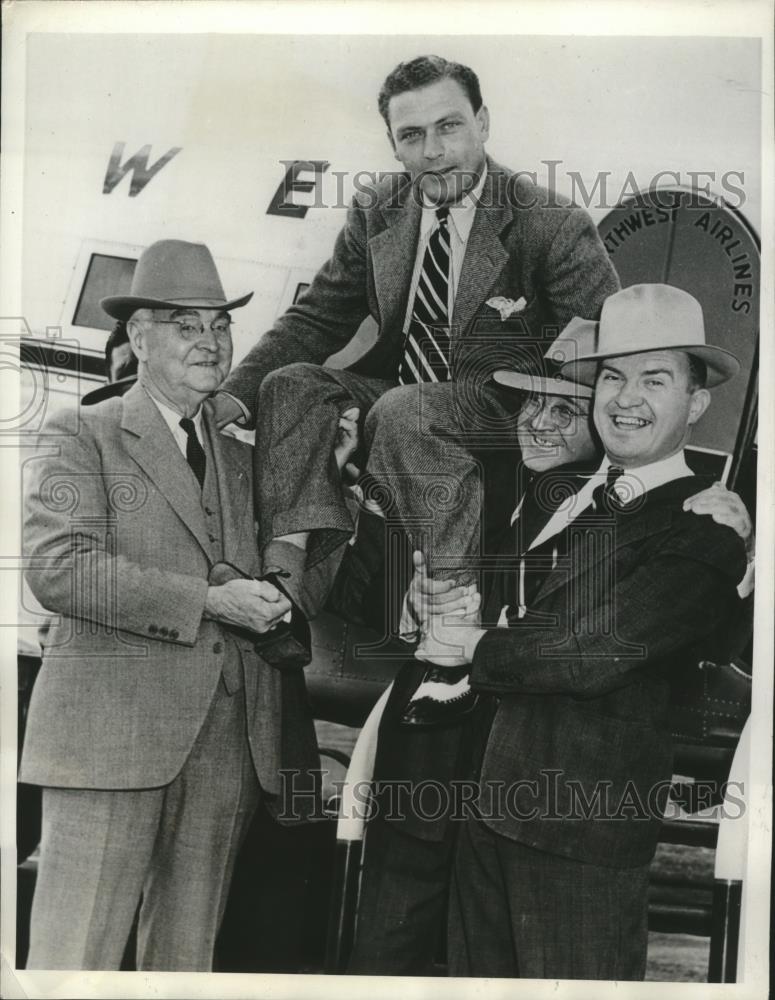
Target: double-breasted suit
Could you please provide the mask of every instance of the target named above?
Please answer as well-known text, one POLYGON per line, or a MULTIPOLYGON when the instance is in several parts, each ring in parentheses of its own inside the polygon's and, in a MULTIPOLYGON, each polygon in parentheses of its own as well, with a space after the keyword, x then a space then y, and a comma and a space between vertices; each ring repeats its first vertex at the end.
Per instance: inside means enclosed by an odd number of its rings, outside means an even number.
POLYGON ((567 200, 488 160, 486 176, 467 241, 451 319, 452 382, 395 388, 404 341, 404 327, 420 235, 422 205, 408 175, 394 174, 355 195, 329 261, 321 268, 306 293, 267 332, 226 381, 224 389, 240 399, 255 420, 257 412, 256 462, 277 469, 276 476, 260 480, 258 498, 263 544, 283 533, 317 527, 310 544, 310 561, 345 539, 352 529, 335 470, 329 460, 339 415, 349 405, 359 405, 364 420, 369 472, 392 492, 401 519, 438 516, 436 547, 461 559, 476 529, 479 491, 471 449, 493 446, 499 431, 503 446, 513 444, 508 428, 514 402, 501 399, 487 380, 495 369, 513 366, 530 344, 537 357, 574 314, 596 319, 605 298, 619 288, 617 276, 588 214, 567 200), (351 341, 363 320, 371 316, 378 328, 374 345, 345 372, 319 368, 327 358, 351 341), (455 497, 456 518, 434 503, 433 478, 455 497))
MULTIPOLYGON (((20 773, 21 780, 44 786, 44 845, 46 796, 53 802, 61 790, 86 796, 80 811, 85 822, 96 808, 93 795, 113 789, 134 817, 155 794, 171 797, 194 762, 202 759, 196 780, 187 776, 177 823, 206 826, 207 810, 220 810, 229 817, 226 829, 213 834, 213 854, 228 848, 219 873, 188 871, 189 881, 216 879, 206 905, 214 909, 214 935, 242 825, 249 820, 259 788, 272 797, 281 793, 281 767, 305 772, 318 767, 316 744, 302 676, 275 670, 259 657, 248 636, 204 616, 210 569, 225 560, 251 576, 260 570, 252 505, 252 472, 249 446, 217 432, 206 402, 201 423, 208 469, 201 489, 153 400, 139 383, 123 397, 55 417, 47 427, 43 454, 26 465, 25 552, 27 581, 38 600, 55 615, 46 639, 43 663, 32 697, 20 773), (237 811, 230 814, 220 795, 232 783, 237 811)), ((172 956, 149 939, 146 949, 147 967, 207 968, 212 954, 188 952, 185 944, 172 956)), ((128 927, 117 926, 112 944, 75 942, 71 955, 82 949, 82 967, 111 967, 107 950, 120 954, 128 927)), ((130 925, 139 893, 153 897, 141 870, 120 890, 122 905, 113 900, 111 913, 128 912, 130 925)), ((84 935, 86 900, 80 909, 77 884, 69 904, 75 937, 84 935)), ((184 922, 174 903, 157 902, 156 924, 184 922)), ((93 831, 88 849, 99 857, 99 833, 93 831)), ((51 836, 60 836, 62 825, 51 822, 51 836)), ((120 834, 101 831, 105 841, 115 841, 120 834)), ((162 938, 155 925, 148 933, 156 941, 162 938)), ((37 961, 34 936, 30 961, 37 961)), ((55 928, 66 940, 70 931, 55 928)))

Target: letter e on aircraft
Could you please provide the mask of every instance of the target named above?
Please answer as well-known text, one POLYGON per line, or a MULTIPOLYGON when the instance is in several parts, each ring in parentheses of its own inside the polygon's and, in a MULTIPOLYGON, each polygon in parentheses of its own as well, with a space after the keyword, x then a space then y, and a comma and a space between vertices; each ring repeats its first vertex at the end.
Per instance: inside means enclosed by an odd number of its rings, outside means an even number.
POLYGON ((177 153, 181 151, 182 147, 173 147, 149 167, 148 162, 152 144, 145 145, 124 163, 120 163, 126 146, 124 142, 116 142, 110 158, 103 186, 103 194, 110 194, 126 174, 131 172, 131 178, 129 196, 134 197, 144 188, 151 178, 157 174, 177 153))
POLYGON ((286 174, 274 194, 267 209, 267 214, 296 218, 304 218, 310 205, 294 203, 289 197, 295 192, 302 192, 306 193, 316 190, 316 199, 312 207, 322 207, 322 203, 317 198, 320 192, 318 187, 319 179, 329 166, 329 161, 306 160, 280 161, 286 165, 286 174), (305 179, 299 176, 303 173, 314 173, 314 179, 305 179))

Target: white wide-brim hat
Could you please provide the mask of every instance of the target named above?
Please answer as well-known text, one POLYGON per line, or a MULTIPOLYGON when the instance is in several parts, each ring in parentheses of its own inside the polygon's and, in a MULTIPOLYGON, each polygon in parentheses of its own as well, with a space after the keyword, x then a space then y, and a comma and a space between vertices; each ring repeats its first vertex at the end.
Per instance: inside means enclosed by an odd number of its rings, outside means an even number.
POLYGON ((155 242, 141 254, 134 272, 129 295, 109 296, 100 300, 101 307, 114 319, 128 320, 134 311, 141 308, 161 309, 193 307, 226 311, 243 306, 252 298, 252 292, 235 299, 227 300, 211 252, 205 244, 170 239, 155 242))
POLYGON ((588 331, 568 340, 564 330, 550 346, 542 358, 526 356, 524 364, 511 369, 502 369, 494 372, 493 379, 503 386, 546 396, 560 396, 580 398, 592 398, 593 388, 574 380, 561 370, 561 364, 570 357, 575 357, 580 350, 591 350, 594 346, 594 331, 588 331))
POLYGON ((666 350, 682 351, 698 358, 707 366, 707 387, 716 386, 734 377, 740 369, 740 363, 730 351, 706 343, 702 307, 695 297, 676 287, 664 284, 637 284, 624 289, 608 297, 603 304, 599 323, 575 316, 550 348, 563 374, 571 379, 594 387, 599 363, 602 359, 666 350), (556 357, 560 338, 588 343, 591 332, 595 344, 591 350, 582 346, 568 358, 566 349, 559 347, 559 353, 565 355, 562 359, 556 357))

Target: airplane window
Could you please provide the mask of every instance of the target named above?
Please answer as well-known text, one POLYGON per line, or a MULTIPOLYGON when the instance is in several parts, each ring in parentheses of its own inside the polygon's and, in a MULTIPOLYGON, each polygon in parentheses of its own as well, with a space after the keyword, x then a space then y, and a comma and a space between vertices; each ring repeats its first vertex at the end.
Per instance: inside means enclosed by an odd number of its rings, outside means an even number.
POLYGON ((93 253, 90 260, 72 322, 76 326, 81 326, 109 331, 113 328, 115 321, 102 310, 99 303, 101 298, 109 295, 128 294, 136 263, 136 259, 93 253))

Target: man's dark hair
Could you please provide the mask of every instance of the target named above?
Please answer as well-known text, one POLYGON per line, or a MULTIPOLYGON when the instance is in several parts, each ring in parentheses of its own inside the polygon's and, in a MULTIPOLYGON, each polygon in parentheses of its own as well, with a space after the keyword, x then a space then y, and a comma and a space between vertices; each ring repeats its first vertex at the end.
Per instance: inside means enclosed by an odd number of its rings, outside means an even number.
POLYGON ((698 389, 705 388, 707 383, 707 365, 702 359, 688 352, 688 388, 689 392, 693 392, 698 389))
MULTIPOLYGON (((107 339, 105 347, 105 372, 107 379, 111 381, 111 360, 114 349, 129 342, 125 320, 118 320, 107 339)), ((116 372, 116 380, 136 374, 137 370, 137 359, 133 353, 131 358, 116 372)))
POLYGON ((392 97, 405 92, 415 90, 445 79, 455 80, 464 90, 472 106, 474 113, 479 112, 483 102, 478 77, 473 70, 459 63, 449 61, 439 56, 430 55, 418 57, 410 61, 401 63, 388 75, 381 88, 378 99, 379 112, 390 130, 390 123, 388 109, 389 102, 392 97))

